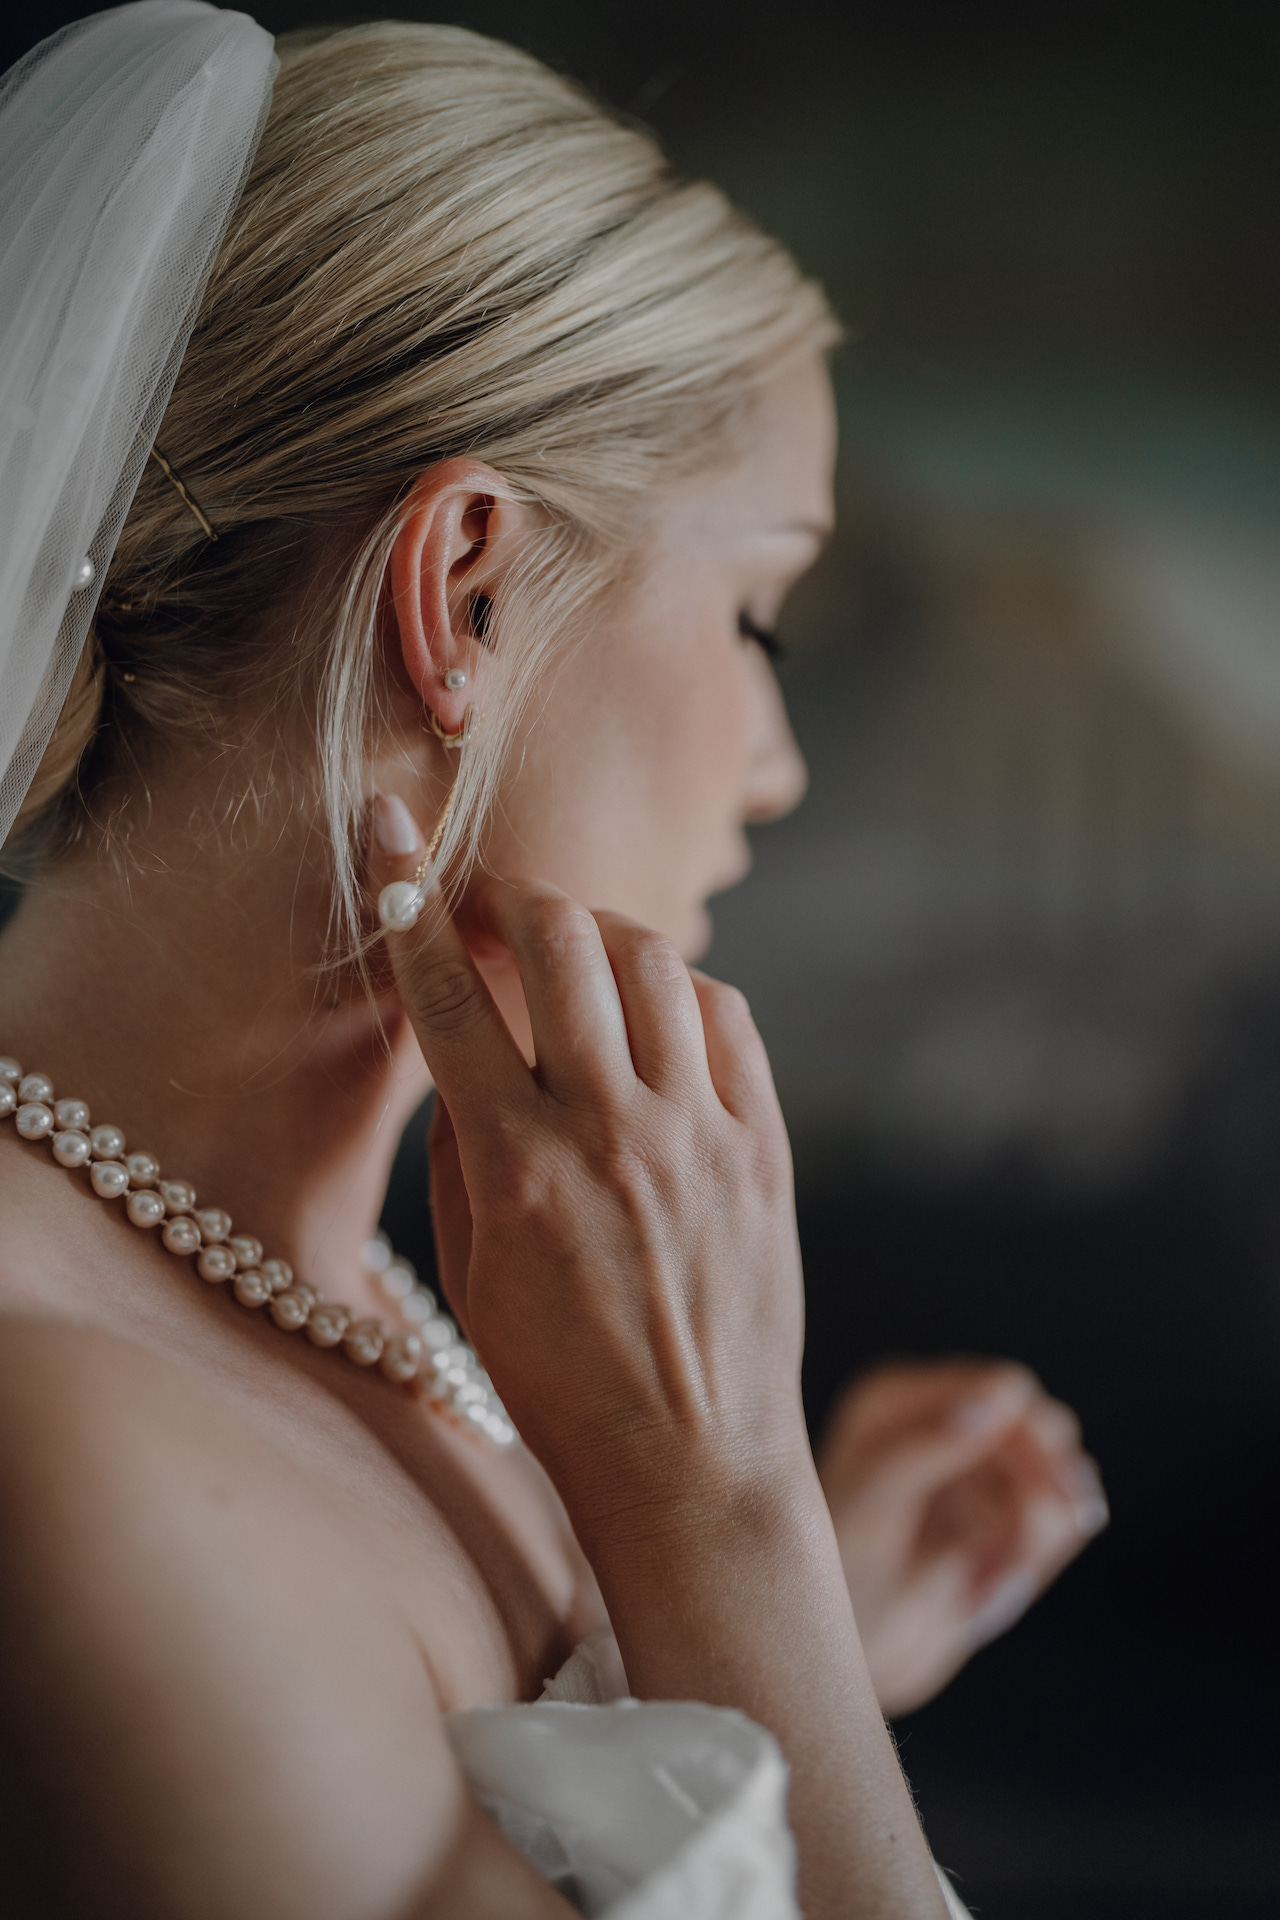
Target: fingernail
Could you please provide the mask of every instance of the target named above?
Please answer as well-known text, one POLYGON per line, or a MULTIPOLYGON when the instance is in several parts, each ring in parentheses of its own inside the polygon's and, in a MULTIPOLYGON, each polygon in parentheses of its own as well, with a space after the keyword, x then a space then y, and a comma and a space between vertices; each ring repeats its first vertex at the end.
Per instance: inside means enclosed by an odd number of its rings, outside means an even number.
POLYGON ((1110 1518, 1109 1506, 1098 1473, 1088 1460, 1073 1462, 1068 1478, 1070 1491, 1074 1501, 1074 1511, 1077 1527, 1087 1535, 1093 1535, 1106 1528, 1110 1518))
POLYGON ((373 813, 374 837, 379 850, 386 856, 394 858, 406 857, 418 851, 422 844, 421 836, 411 813, 403 801, 397 795, 379 794, 375 799, 373 813))

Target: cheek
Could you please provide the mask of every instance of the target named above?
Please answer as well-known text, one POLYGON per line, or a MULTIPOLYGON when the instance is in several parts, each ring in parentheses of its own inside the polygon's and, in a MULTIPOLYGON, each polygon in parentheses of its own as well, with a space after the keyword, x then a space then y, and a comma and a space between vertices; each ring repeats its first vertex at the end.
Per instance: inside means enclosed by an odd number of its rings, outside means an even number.
POLYGON ((704 895, 740 871, 738 829, 742 817, 749 701, 739 641, 722 636, 723 608, 694 618, 687 606, 666 617, 618 627, 566 663, 520 745, 495 821, 489 856, 500 873, 546 879, 586 904, 623 912, 689 945, 690 919, 704 895))

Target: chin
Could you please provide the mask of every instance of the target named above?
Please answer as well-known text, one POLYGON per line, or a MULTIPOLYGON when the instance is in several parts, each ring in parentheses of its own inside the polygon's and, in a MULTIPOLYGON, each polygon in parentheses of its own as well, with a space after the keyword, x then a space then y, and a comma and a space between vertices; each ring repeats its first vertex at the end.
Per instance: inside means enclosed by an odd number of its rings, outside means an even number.
POLYGON ((683 935, 677 943, 681 956, 688 964, 695 964, 705 956, 711 944, 714 929, 711 916, 705 905, 699 905, 688 914, 683 935))

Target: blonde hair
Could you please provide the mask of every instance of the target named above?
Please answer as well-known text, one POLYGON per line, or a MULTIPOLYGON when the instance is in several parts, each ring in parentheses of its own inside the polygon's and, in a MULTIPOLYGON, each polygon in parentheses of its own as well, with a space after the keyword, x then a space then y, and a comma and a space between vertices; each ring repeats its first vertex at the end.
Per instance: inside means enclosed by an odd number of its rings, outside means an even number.
POLYGON ((539 511, 539 532, 491 608, 484 726, 466 749, 440 864, 462 870, 473 860, 521 714, 553 655, 587 631, 590 611, 657 490, 732 455, 757 385, 791 355, 830 346, 837 331, 820 291, 712 187, 675 178, 653 140, 523 53, 455 27, 389 23, 287 36, 264 138, 223 246, 158 440, 219 534, 212 543, 154 462, 149 462, 120 540, 77 677, 18 824, 40 821, 53 853, 108 827, 98 802, 109 783, 129 785, 158 743, 213 733, 232 706, 276 722, 305 699, 317 751, 305 778, 332 847, 338 929, 349 940, 359 925, 358 840, 372 728, 376 621, 389 557, 412 483, 427 467, 458 454, 484 459, 539 511), (291 616, 264 642, 264 617, 284 606, 291 616))

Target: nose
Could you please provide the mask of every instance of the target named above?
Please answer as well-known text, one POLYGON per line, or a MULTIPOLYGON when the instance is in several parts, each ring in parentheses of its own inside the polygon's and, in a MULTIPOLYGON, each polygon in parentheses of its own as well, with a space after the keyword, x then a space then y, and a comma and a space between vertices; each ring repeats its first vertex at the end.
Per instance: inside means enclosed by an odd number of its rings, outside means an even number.
POLYGON ((772 669, 762 657, 752 659, 754 707, 749 734, 743 816, 748 824, 762 824, 784 817, 798 806, 808 788, 808 770, 790 726, 782 696, 772 669))

